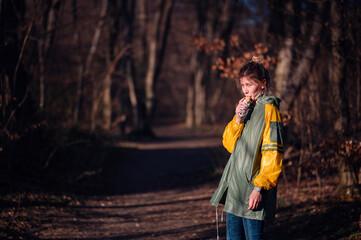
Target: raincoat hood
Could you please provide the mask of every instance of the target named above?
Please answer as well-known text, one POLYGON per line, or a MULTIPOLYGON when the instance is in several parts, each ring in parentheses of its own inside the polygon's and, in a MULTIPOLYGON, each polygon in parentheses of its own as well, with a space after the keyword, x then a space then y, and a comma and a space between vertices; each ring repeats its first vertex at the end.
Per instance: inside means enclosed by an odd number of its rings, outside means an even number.
POLYGON ((281 101, 279 98, 272 96, 267 96, 262 94, 262 96, 261 94, 257 100, 257 103, 268 104, 272 104, 276 106, 277 106, 278 109, 281 101))

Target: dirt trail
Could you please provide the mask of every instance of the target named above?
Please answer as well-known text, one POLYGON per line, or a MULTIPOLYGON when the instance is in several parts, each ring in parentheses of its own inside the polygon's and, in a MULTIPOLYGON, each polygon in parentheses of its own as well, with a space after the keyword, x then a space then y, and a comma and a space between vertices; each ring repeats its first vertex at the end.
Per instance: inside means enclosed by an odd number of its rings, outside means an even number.
POLYGON ((117 172, 114 182, 115 192, 124 192, 125 194, 102 196, 85 197, 60 210, 56 208, 40 208, 38 213, 43 219, 42 223, 31 234, 39 239, 177 239, 212 239, 216 238, 215 217, 215 209, 209 205, 209 200, 214 188, 209 186, 204 178, 205 173, 211 168, 212 149, 220 146, 221 142, 218 134, 201 132, 193 132, 186 129, 181 125, 167 125, 154 128, 158 140, 140 143, 118 142, 118 146, 135 148, 127 159, 119 160, 115 167, 117 172))
MULTIPOLYGON (((204 183, 202 173, 212 168, 210 160, 213 150, 221 145, 221 137, 203 132, 193 132, 185 128, 181 125, 165 125, 154 128, 158 139, 153 141, 133 144, 138 149, 133 152, 129 158, 119 163, 118 170, 118 178, 116 182, 124 184, 119 185, 120 191, 133 192, 141 192, 157 190, 167 188, 174 188, 188 186, 194 186, 195 184, 204 183)), ((133 143, 121 142, 119 146, 132 146, 133 143)))
MULTIPOLYGON (((111 171, 104 171, 104 182, 87 195, 72 194, 63 196, 29 193, 25 196, 19 195, 18 201, 11 200, 2 203, 10 209, 1 213, 12 227, 12 232, 4 232, 9 236, 15 236, 6 239, 86 239, 90 240, 125 239, 216 239, 215 208, 210 205, 209 200, 220 178, 220 164, 224 164, 227 156, 220 144, 221 128, 195 132, 188 130, 181 125, 163 125, 154 129, 158 137, 155 141, 139 143, 118 141, 107 156, 111 171), (15 218, 16 224, 10 220, 15 218), (123 155, 125 148, 127 154, 123 155)), ((303 180, 299 188, 295 187, 295 181, 290 181, 287 189, 283 176, 278 180, 278 212, 275 219, 266 223, 265 232, 268 240, 345 239, 360 239, 361 219, 361 205, 357 202, 340 201, 333 194, 337 185, 337 178, 333 175, 323 178, 323 188, 319 188, 316 179, 310 177, 303 180)), ((225 239, 225 222, 220 222, 220 239, 225 239)), ((287 173, 295 172, 286 168, 287 173)), ((290 175, 290 179, 296 178, 290 175)))

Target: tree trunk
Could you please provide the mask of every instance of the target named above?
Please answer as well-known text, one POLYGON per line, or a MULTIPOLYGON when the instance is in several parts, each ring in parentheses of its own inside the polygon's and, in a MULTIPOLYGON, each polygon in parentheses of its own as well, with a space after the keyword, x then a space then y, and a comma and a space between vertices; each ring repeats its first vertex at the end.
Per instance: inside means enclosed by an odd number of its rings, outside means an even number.
POLYGON ((216 114, 216 109, 218 105, 219 107, 219 102, 221 98, 223 90, 225 83, 225 82, 226 81, 218 80, 214 91, 211 98, 209 105, 211 110, 213 111, 209 114, 210 118, 212 124, 216 123, 217 119, 216 114))
MULTIPOLYGON (((304 112, 303 119, 310 123, 313 123, 315 128, 323 124, 322 119, 322 110, 320 106, 322 98, 319 96, 323 96, 320 91, 324 83, 322 80, 323 76, 322 72, 318 71, 312 71, 308 78, 308 84, 304 88, 302 93, 305 97, 305 100, 301 106, 308 106, 304 112)), ((316 66, 327 66, 323 62, 318 59, 314 61, 316 66)))
POLYGON ((361 78, 360 63, 359 61, 355 62, 357 63, 356 70, 357 68, 357 79, 358 79, 356 83, 357 94, 356 101, 356 111, 357 111, 356 115, 359 120, 361 116, 361 106, 360 102, 361 98, 361 78))
POLYGON ((146 31, 147 27, 146 25, 147 21, 146 14, 146 0, 140 0, 139 3, 139 15, 138 20, 139 18, 139 24, 141 35, 141 40, 140 38, 141 44, 140 42, 141 47, 139 49, 139 53, 141 62, 144 63, 146 62, 147 43, 146 31))
MULTIPOLYGON (((219 77, 212 70, 212 62, 214 62, 214 56, 211 52, 207 52, 203 49, 200 49, 192 54, 191 62, 192 80, 193 86, 190 86, 188 91, 186 124, 189 126, 194 123, 194 126, 199 127, 207 121, 207 116, 212 122, 216 121, 215 113, 215 109, 222 92, 222 89, 224 82, 219 80, 219 77), (209 89, 214 89, 208 100, 206 86, 213 86, 209 89), (207 110, 211 113, 207 115, 207 110), (188 102, 190 101, 194 101, 194 103, 188 102), (207 106, 207 100, 209 104, 207 106)), ((196 1, 195 6, 197 10, 197 21, 194 27, 195 36, 200 38, 204 37, 210 42, 217 37, 225 40, 226 44, 228 44, 229 37, 232 31, 234 21, 233 21, 238 9, 237 4, 227 0, 228 1, 196 1)), ((228 52, 228 49, 226 45, 222 55, 226 56, 228 52)))
POLYGON ((291 66, 292 62, 293 53, 292 53, 294 42, 292 38, 286 38, 284 41, 283 47, 281 49, 278 54, 278 62, 275 71, 275 75, 274 79, 275 85, 275 92, 276 96, 281 98, 282 99, 285 92, 287 88, 287 84, 291 69, 292 65, 291 66))
MULTIPOLYGON (((233 1, 227 0, 224 2, 220 2, 221 15, 220 17, 216 16, 214 20, 214 26, 219 25, 219 29, 212 32, 218 37, 225 40, 226 45, 223 51, 222 56, 228 56, 229 48, 229 41, 233 28, 236 14, 240 11, 238 4, 232 4, 233 1)), ((208 106, 211 111, 208 113, 209 117, 211 123, 215 123, 217 120, 217 112, 216 110, 219 104, 219 101, 222 96, 222 92, 225 84, 225 81, 220 78, 216 72, 215 74, 211 74, 215 77, 209 79, 214 79, 212 83, 213 87, 211 88, 214 89, 211 94, 208 106)), ((210 56, 209 68, 211 69, 212 65, 215 61, 214 56, 210 56)), ((209 74, 214 73, 212 70, 208 70, 209 74)))
POLYGON ((149 48, 148 63, 146 75, 145 80, 145 96, 146 124, 145 128, 151 129, 151 121, 153 117, 154 112, 155 100, 155 84, 157 76, 157 71, 159 70, 164 53, 165 45, 165 41, 164 41, 167 36, 168 31, 167 24, 169 28, 169 19, 170 15, 173 5, 173 1, 169 1, 161 0, 156 12, 154 16, 150 34, 148 42, 149 48))
POLYGON ((108 75, 104 78, 103 87, 104 85, 103 92, 103 103, 102 107, 103 119, 103 129, 106 130, 110 130, 112 123, 112 108, 111 89, 112 79, 111 74, 106 74, 108 75))
POLYGON ((104 124, 104 128, 105 130, 109 130, 111 126, 111 113, 112 115, 111 106, 111 97, 110 93, 111 87, 111 77, 115 70, 118 63, 121 58, 125 53, 129 47, 125 47, 119 51, 115 56, 114 60, 113 61, 110 65, 104 80, 103 82, 104 86, 103 95, 103 114, 105 123, 104 124))
MULTIPOLYGON (((102 0, 102 3, 101 10, 98 23, 96 28, 94 34, 91 46, 88 57, 87 58, 85 66, 85 76, 88 77, 94 55, 98 46, 98 44, 100 36, 104 23, 104 19, 107 11, 108 5, 108 0, 102 0)), ((92 106, 90 116, 90 127, 91 131, 94 131, 96 127, 96 116, 98 109, 99 104, 98 91, 98 86, 97 81, 93 80, 92 101, 92 106)))
POLYGON ((120 15, 121 15, 119 10, 120 6, 116 4, 120 2, 110 0, 108 1, 109 9, 109 14, 111 22, 110 26, 109 35, 109 41, 107 59, 107 66, 108 70, 105 77, 103 81, 103 98, 102 104, 103 124, 102 128, 105 130, 110 130, 112 123, 112 100, 111 93, 112 79, 112 75, 115 69, 114 64, 118 63, 119 59, 115 60, 116 45, 118 34, 118 28, 120 15))
POLYGON ((126 78, 128 86, 130 101, 132 109, 133 119, 133 128, 138 130, 141 128, 141 124, 142 124, 140 119, 138 107, 138 103, 136 91, 135 87, 134 72, 133 61, 129 56, 126 61, 126 78))
POLYGON ((38 49, 39 67, 39 106, 40 110, 43 110, 45 102, 45 72, 44 53, 44 44, 42 39, 39 39, 38 42, 38 49))
POLYGON ((206 95, 206 90, 204 82, 204 71, 203 64, 198 60, 195 67, 194 87, 195 99, 194 109, 195 125, 196 127, 200 127, 205 121, 205 115, 206 95))
POLYGON ((108 73, 104 80, 104 84, 103 107, 103 116, 104 122, 103 129, 108 130, 110 130, 112 121, 112 110, 111 91, 111 85, 112 81, 111 74, 108 73))
POLYGON ((332 102, 333 109, 334 123, 334 130, 336 134, 340 134, 346 131, 347 123, 347 115, 344 110, 344 106, 347 105, 347 99, 344 92, 345 76, 345 60, 343 47, 343 43, 342 18, 343 4, 337 1, 331 1, 331 18, 331 41, 332 45, 331 50, 332 57, 330 58, 329 77, 330 84, 331 90, 330 102, 332 102))
POLYGON ((95 53, 97 49, 99 40, 103 25, 104 25, 104 19, 107 11, 108 1, 109 0, 102 0, 101 10, 100 13, 99 20, 95 29, 93 37, 91 46, 86 60, 85 67, 85 74, 88 75, 91 68, 93 58, 95 53))
POLYGON ((78 20, 77 11, 77 2, 78 1, 74 0, 72 1, 73 19, 73 25, 74 37, 73 37, 75 49, 74 48, 74 53, 78 71, 77 87, 76 89, 75 104, 73 116, 73 125, 76 125, 78 122, 80 106, 81 106, 81 101, 83 93, 83 84, 84 70, 84 66, 81 55, 79 51, 81 47, 81 40, 79 32, 77 25, 78 20))
POLYGON ((44 48, 46 56, 48 55, 50 47, 53 43, 54 42, 55 32, 54 30, 57 24, 58 20, 57 16, 60 8, 61 1, 59 0, 52 0, 51 2, 51 6, 47 15, 47 19, 46 28, 47 35, 44 44, 44 48))
POLYGON ((155 70, 157 58, 156 59, 157 47, 157 38, 156 34, 159 24, 158 20, 160 19, 160 11, 157 11, 156 15, 154 16, 154 20, 152 33, 149 42, 149 50, 148 63, 148 67, 145 79, 145 93, 146 99, 145 97, 146 117, 146 122, 150 124, 151 115, 152 115, 155 98, 155 86, 154 82, 155 70))
MULTIPOLYGON (((337 137, 344 141, 341 137, 348 133, 347 129, 349 121, 348 102, 345 92, 345 65, 346 67, 345 53, 343 48, 344 44, 343 38, 344 34, 342 23, 343 25, 344 3, 337 1, 332 1, 331 4, 330 14, 331 22, 331 52, 332 56, 330 60, 329 74, 329 78, 331 90, 330 102, 333 107, 332 113, 335 119, 333 128, 336 139, 337 137)), ((358 183, 357 178, 358 180, 357 172, 354 171, 354 164, 353 159, 350 159, 342 154, 338 154, 337 159, 339 162, 339 179, 340 181, 337 190, 337 192, 344 196, 353 197, 355 187, 358 183)))
POLYGON ((194 125, 194 94, 194 84, 191 80, 188 86, 187 96, 186 113, 186 125, 188 128, 192 128, 194 125))
MULTIPOLYGON (((205 88, 203 85, 204 70, 201 63, 205 57, 204 50, 198 50, 194 48, 191 58, 190 65, 191 72, 192 72, 190 84, 188 88, 187 109, 186 123, 188 127, 200 126, 203 122, 205 115, 205 88)), ((197 17, 197 21, 194 26, 194 32, 196 33, 196 37, 204 37, 204 33, 206 24, 207 6, 203 6, 208 2, 196 1, 197 17)))
POLYGON ((76 92, 76 99, 74 112, 73 117, 73 125, 76 125, 78 122, 80 106, 81 106, 81 101, 83 93, 83 86, 84 70, 84 66, 82 63, 78 63, 78 76, 76 92))
MULTIPOLYGON (((134 56, 129 54, 124 57, 123 62, 123 67, 126 81, 128 86, 129 98, 130 100, 133 119, 133 128, 139 130, 141 125, 141 121, 139 115, 139 111, 137 94, 136 89, 136 83, 134 65, 134 56)), ((134 22, 135 1, 123 1, 123 11, 125 11, 124 15, 126 16, 125 20, 124 43, 130 46, 135 44, 133 36, 134 22)), ((146 2, 143 0, 138 3, 140 10, 139 16, 140 20, 140 28, 142 39, 145 37, 145 31, 146 27, 145 25, 146 21, 146 17, 145 6, 146 2)), ((145 52, 144 46, 140 47, 141 55, 141 59, 143 60, 145 52)))
POLYGON ((58 19, 56 16, 59 10, 60 6, 60 0, 53 0, 49 2, 44 2, 43 5, 44 9, 43 10, 41 30, 41 35, 46 37, 38 39, 38 45, 39 71, 39 106, 40 110, 43 110, 45 103, 45 87, 46 71, 45 66, 48 59, 49 55, 50 48, 54 41, 55 33, 54 28, 56 27, 58 19))
POLYGON ((287 90, 284 95, 283 100, 281 107, 282 112, 291 110, 293 106, 295 100, 298 96, 300 90, 303 84, 307 81, 307 77, 310 73, 315 59, 315 53, 320 42, 321 33, 323 24, 323 16, 325 8, 325 3, 321 1, 317 5, 317 10, 314 19, 310 36, 309 43, 308 47, 305 49, 304 54, 300 62, 295 71, 289 80, 287 85, 287 90))

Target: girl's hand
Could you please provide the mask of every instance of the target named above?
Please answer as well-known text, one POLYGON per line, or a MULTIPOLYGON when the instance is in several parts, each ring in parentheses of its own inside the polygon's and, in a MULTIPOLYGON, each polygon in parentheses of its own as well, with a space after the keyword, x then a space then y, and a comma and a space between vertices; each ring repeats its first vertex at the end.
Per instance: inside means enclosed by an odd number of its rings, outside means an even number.
POLYGON ((249 200, 249 205, 248 210, 254 210, 258 208, 259 207, 262 200, 262 195, 259 191, 255 190, 253 190, 250 195, 249 200))
POLYGON ((235 111, 236 115, 236 121, 239 125, 242 121, 243 122, 244 119, 245 118, 240 116, 240 113, 245 114, 248 108, 248 105, 242 101, 245 99, 243 97, 239 102, 237 106, 236 107, 235 111))

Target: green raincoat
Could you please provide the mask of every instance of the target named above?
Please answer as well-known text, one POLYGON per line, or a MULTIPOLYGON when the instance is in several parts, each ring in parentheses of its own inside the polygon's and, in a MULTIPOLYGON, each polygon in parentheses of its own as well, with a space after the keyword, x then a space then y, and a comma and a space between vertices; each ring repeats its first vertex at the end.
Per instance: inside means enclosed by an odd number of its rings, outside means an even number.
POLYGON ((243 123, 239 124, 235 122, 236 116, 227 126, 223 135, 223 144, 231 154, 219 184, 210 201, 212 205, 216 207, 220 204, 224 204, 224 211, 240 217, 259 220, 273 218, 275 214, 277 188, 276 186, 278 177, 281 172, 284 151, 283 146, 282 127, 283 129, 282 117, 279 111, 279 106, 280 100, 275 97, 261 95, 258 99, 254 108, 249 109, 243 123), (248 210, 249 204, 249 197, 255 186, 261 188, 262 200, 260 206, 255 210, 248 210))

